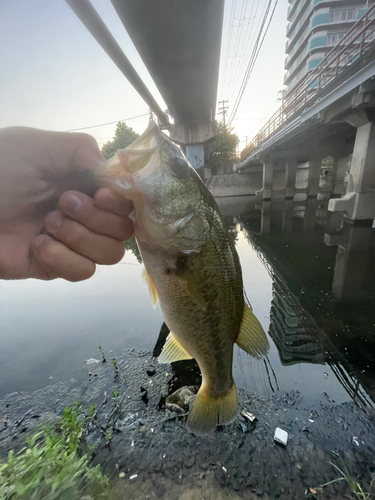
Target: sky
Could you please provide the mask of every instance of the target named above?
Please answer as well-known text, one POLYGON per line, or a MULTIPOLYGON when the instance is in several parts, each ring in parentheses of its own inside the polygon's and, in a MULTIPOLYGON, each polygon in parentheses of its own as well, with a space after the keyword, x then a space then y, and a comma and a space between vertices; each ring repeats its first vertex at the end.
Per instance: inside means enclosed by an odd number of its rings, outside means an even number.
MULTIPOLYGON (((2 0, 0 23, 0 128, 17 125, 28 126, 48 130, 64 131, 112 122, 110 125, 88 128, 82 131, 93 134, 100 146, 113 137, 116 122, 124 119, 139 134, 147 127, 148 116, 127 120, 127 118, 148 114, 148 107, 63 0, 2 0)), ((245 147, 246 136, 250 139, 270 116, 275 108, 278 91, 283 88, 284 58, 287 0, 279 0, 272 22, 237 113, 233 124, 241 142, 240 147, 245 147)), ((93 4, 132 63, 162 108, 167 108, 162 98, 112 6, 110 0, 92 0, 93 4)), ((224 83, 223 76, 229 64, 226 49, 230 30, 229 26, 233 6, 240 16, 246 2, 248 13, 255 12, 256 0, 226 0, 223 28, 223 39, 218 99, 227 98, 222 92, 224 83)), ((249 57, 248 52, 236 61, 239 67, 245 68, 249 57)), ((233 27, 232 45, 239 27, 233 27)), ((240 82, 242 75, 236 81, 240 82)))

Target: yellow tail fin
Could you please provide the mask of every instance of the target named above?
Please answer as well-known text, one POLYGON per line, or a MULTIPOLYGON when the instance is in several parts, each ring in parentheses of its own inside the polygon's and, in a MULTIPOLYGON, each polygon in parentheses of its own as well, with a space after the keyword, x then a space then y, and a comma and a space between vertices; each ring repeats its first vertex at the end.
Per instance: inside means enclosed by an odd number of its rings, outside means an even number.
POLYGON ((201 387, 194 402, 187 421, 187 427, 189 431, 198 434, 205 434, 214 431, 217 425, 226 424, 230 423, 236 416, 238 409, 238 403, 235 383, 227 394, 222 396, 210 395, 204 386, 201 387))

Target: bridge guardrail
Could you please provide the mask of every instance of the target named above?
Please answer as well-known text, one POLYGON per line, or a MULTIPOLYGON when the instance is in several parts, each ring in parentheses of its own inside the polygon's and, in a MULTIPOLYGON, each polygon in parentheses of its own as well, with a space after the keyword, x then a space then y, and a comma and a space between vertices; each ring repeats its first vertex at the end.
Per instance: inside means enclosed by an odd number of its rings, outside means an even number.
POLYGON ((327 90, 342 77, 353 70, 362 61, 365 54, 375 47, 375 3, 368 10, 352 27, 339 42, 324 58, 317 67, 305 76, 302 80, 292 91, 287 94, 280 107, 262 128, 245 149, 240 153, 241 161, 245 159, 248 155, 282 126, 288 120, 315 98, 327 90))

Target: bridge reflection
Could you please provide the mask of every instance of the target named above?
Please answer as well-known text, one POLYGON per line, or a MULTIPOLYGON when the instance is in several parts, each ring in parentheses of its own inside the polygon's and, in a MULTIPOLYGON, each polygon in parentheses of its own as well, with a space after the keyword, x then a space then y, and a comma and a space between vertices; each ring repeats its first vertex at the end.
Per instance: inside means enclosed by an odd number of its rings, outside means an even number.
POLYGON ((254 247, 273 280, 273 297, 271 307, 269 333, 277 347, 281 363, 285 365, 300 363, 328 364, 349 395, 358 406, 364 407, 375 403, 375 297, 375 234, 371 226, 359 227, 345 224, 340 214, 327 212, 328 200, 309 199, 304 202, 289 201, 280 203, 270 201, 259 204, 253 196, 245 201, 242 196, 238 201, 238 209, 243 213, 237 213, 233 197, 229 206, 223 198, 218 200, 229 224, 236 225, 238 231, 243 231, 250 244, 254 247))

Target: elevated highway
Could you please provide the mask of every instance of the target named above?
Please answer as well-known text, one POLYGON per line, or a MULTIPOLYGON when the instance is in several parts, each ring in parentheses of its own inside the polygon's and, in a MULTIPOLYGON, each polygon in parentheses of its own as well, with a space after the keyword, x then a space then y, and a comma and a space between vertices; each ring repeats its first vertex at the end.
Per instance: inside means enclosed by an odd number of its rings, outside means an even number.
POLYGON ((196 168, 203 167, 205 157, 209 154, 209 144, 215 136, 214 118, 216 105, 224 0, 181 0, 173 2, 169 0, 110 0, 168 107, 168 113, 173 119, 173 125, 151 95, 89 0, 65 0, 95 38, 158 117, 161 125, 170 129, 172 139, 185 146, 190 161, 196 168))

